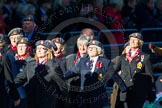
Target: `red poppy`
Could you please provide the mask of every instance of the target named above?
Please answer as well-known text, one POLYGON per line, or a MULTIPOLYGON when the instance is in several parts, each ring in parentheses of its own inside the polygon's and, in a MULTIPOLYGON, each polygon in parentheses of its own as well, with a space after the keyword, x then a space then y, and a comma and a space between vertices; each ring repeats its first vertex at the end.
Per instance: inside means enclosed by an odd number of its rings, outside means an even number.
POLYGON ((96 67, 99 69, 103 68, 102 67, 102 62, 98 61, 96 64, 96 67))

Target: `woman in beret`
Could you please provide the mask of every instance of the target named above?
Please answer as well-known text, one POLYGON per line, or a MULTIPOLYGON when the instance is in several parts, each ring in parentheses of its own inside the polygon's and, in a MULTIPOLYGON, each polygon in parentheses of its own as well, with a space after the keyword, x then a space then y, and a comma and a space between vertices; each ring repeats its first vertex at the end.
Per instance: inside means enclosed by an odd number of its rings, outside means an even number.
POLYGON ((129 35, 129 44, 130 48, 129 51, 119 57, 117 64, 116 62, 115 71, 117 71, 117 72, 121 70, 120 75, 127 87, 127 91, 125 92, 119 92, 119 97, 116 99, 120 101, 120 104, 116 104, 115 108, 143 108, 143 105, 146 100, 150 101, 148 102, 153 102, 156 96, 155 92, 155 87, 153 73, 152 65, 150 61, 150 56, 142 51, 141 48, 143 44, 143 38, 141 34, 139 33, 133 33, 129 35))
POLYGON ((27 63, 23 72, 19 73, 16 78, 15 81, 16 84, 19 85, 25 84, 25 86, 27 94, 27 102, 28 108, 55 108, 55 104, 56 100, 55 98, 56 90, 56 79, 55 74, 56 76, 56 71, 60 71, 60 69, 57 63, 52 60, 53 58, 51 50, 51 45, 49 41, 47 40, 41 40, 36 42, 36 53, 34 58, 27 63))
MULTIPOLYGON (((13 62, 15 65, 15 70, 17 71, 13 71, 13 75, 15 79, 16 77, 16 75, 21 72, 23 72, 25 65, 26 67, 27 62, 31 60, 32 58, 30 55, 30 49, 31 49, 28 43, 28 39, 24 37, 22 37, 22 39, 21 37, 17 43, 17 47, 16 45, 17 49, 17 52, 15 56, 14 55, 15 61, 13 62)), ((26 101, 26 94, 24 86, 21 86, 17 89, 20 95, 21 101, 21 102, 18 108, 27 108, 26 101)))

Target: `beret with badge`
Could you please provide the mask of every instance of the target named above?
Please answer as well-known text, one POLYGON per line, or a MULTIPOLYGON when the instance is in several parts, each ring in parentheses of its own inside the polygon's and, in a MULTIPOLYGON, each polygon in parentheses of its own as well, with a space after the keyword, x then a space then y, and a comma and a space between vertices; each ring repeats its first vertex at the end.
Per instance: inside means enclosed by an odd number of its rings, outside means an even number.
POLYGON ((51 47, 51 42, 50 44, 49 40, 41 40, 37 41, 35 45, 37 46, 40 45, 45 46, 45 47, 50 49, 51 47))
POLYGON ((19 39, 17 43, 18 44, 28 44, 28 38, 24 37, 23 37, 19 39))
POLYGON ((137 38, 141 40, 143 40, 143 38, 142 34, 138 33, 133 33, 129 35, 129 39, 131 37, 137 38))
POLYGON ((23 32, 22 28, 17 28, 19 27, 15 28, 14 28, 11 30, 10 31, 8 34, 8 37, 16 35, 22 36, 23 38, 23 32))
POLYGON ((96 40, 93 40, 89 42, 88 46, 93 45, 97 46, 101 48, 103 47, 101 42, 100 42, 96 40))

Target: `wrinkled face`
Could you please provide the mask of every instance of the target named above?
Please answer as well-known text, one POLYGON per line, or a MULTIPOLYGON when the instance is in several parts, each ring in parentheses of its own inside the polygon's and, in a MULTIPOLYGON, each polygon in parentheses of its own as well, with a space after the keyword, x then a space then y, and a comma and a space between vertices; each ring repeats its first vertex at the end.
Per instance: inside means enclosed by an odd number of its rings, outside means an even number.
POLYGON ((89 57, 94 57, 98 56, 98 51, 95 45, 92 45, 88 46, 88 53, 89 57))
POLYGON ((35 27, 36 26, 34 22, 30 21, 24 21, 22 24, 22 26, 24 33, 28 34, 34 31, 35 27))
POLYGON ((13 46, 16 46, 18 41, 19 40, 21 36, 19 35, 13 35, 9 37, 10 41, 13 46))
POLYGON ((87 52, 87 43, 85 42, 80 42, 78 45, 78 49, 81 55, 82 54, 86 54, 87 52))
POLYGON ((18 44, 17 47, 17 51, 18 55, 22 56, 26 54, 27 52, 27 45, 25 44, 18 44))
POLYGON ((43 58, 47 56, 47 52, 48 50, 45 46, 41 45, 38 45, 36 48, 36 54, 38 58, 43 58))
POLYGON ((130 41, 129 39, 130 44, 130 48, 139 48, 139 39, 138 38, 130 37, 130 41))

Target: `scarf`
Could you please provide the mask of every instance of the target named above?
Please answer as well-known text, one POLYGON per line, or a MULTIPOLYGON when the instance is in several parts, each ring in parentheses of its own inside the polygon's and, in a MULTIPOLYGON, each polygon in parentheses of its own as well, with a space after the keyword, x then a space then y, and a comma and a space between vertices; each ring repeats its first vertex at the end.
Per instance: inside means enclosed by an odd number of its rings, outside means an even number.
POLYGON ((74 65, 75 64, 80 60, 78 59, 82 56, 80 56, 80 52, 78 50, 76 57, 74 61, 74 65))
POLYGON ((31 54, 27 53, 24 55, 20 55, 16 54, 15 56, 17 56, 18 60, 24 60, 31 54))
POLYGON ((37 66, 41 64, 42 65, 43 65, 48 61, 48 57, 45 57, 43 61, 40 63, 39 64, 39 59, 36 59, 36 64, 37 66))
POLYGON ((63 54, 62 52, 61 52, 56 55, 58 56, 55 55, 56 58, 62 58, 63 54))
POLYGON ((12 45, 11 43, 10 46, 12 50, 17 50, 17 47, 12 45))
POLYGON ((132 55, 130 50, 127 54, 126 52, 126 57, 128 60, 130 64, 134 57, 135 57, 140 53, 140 49, 139 49, 134 53, 132 55))

